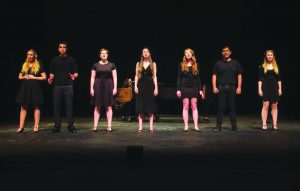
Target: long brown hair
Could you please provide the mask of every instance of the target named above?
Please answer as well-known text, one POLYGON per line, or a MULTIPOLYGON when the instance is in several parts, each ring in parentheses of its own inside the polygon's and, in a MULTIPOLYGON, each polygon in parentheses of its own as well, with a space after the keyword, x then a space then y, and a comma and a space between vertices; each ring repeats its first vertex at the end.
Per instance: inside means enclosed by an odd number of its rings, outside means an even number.
POLYGON ((267 71, 267 64, 268 66, 267 58, 266 58, 268 53, 272 53, 273 55, 273 61, 271 63, 273 67, 275 73, 278 74, 279 72, 278 66, 277 63, 275 56, 275 54, 273 50, 266 50, 265 53, 264 61, 262 65, 262 66, 264 69, 264 73, 268 72, 267 71))
MULTIPOLYGON (((34 56, 34 61, 31 67, 31 72, 35 74, 37 74, 37 73, 40 69, 40 63, 37 58, 37 52, 33 49, 31 49, 27 51, 27 53, 30 52, 32 52, 34 56)), ((27 73, 30 67, 30 63, 31 64, 27 58, 26 59, 22 67, 22 68, 21 72, 23 73, 27 73)))
POLYGON ((148 50, 149 54, 148 60, 150 64, 150 67, 153 75, 153 63, 150 52, 149 48, 145 47, 144 49, 143 47, 141 54, 140 61, 138 62, 137 73, 138 78, 139 78, 141 77, 141 73, 143 68, 144 57, 143 56, 143 52, 145 49, 148 50))
POLYGON ((188 48, 184 50, 183 62, 182 60, 181 65, 182 72, 183 72, 187 73, 189 70, 187 58, 186 59, 185 53, 186 51, 190 51, 192 54, 192 72, 194 76, 198 75, 199 71, 198 64, 196 60, 196 58, 193 50, 189 48, 188 48))

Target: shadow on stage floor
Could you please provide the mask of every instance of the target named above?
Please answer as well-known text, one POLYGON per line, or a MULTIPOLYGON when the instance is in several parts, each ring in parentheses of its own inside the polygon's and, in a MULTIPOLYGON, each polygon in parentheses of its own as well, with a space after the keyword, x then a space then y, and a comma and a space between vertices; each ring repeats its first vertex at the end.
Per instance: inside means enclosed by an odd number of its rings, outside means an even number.
MULTIPOLYGON (((265 132, 260 130, 260 121, 256 117, 246 116, 238 117, 240 131, 236 132, 231 131, 229 122, 225 120, 223 132, 211 132, 216 122, 213 117, 209 123, 200 123, 201 132, 193 131, 191 127, 189 132, 183 132, 181 118, 177 116, 161 116, 159 121, 155 123, 155 134, 148 133, 149 124, 145 123, 144 131, 138 134, 136 131, 137 123, 118 120, 113 121, 113 133, 106 133, 106 121, 101 119, 99 125, 99 132, 91 133, 92 122, 90 118, 76 118, 76 126, 79 132, 75 134, 68 133, 64 125, 61 133, 51 135, 52 121, 47 119, 42 120, 39 134, 32 134, 32 122, 27 122, 24 134, 15 134, 17 123, 2 123, 0 130, 0 178, 2 187, 9 186, 10 190, 26 189, 37 190, 48 190, 68 188, 75 190, 85 190, 89 188, 95 188, 99 190, 190 190, 194 189, 217 190, 221 189, 240 190, 299 190, 300 129, 298 120, 283 120, 279 122, 279 131, 269 130, 265 132)), ((192 127, 192 120, 189 126, 192 127)))

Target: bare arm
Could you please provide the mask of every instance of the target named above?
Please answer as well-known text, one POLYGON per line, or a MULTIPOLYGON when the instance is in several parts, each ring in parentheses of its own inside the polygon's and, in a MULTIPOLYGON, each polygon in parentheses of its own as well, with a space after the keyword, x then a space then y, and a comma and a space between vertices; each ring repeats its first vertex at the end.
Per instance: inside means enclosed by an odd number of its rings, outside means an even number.
POLYGON ((19 73, 18 79, 19 78, 21 80, 28 79, 28 75, 24 75, 23 73, 19 73))
POLYGON ((46 80, 46 73, 45 72, 41 73, 41 76, 40 77, 36 77, 32 75, 29 75, 29 79, 36 80, 46 80))
POLYGON ((95 77, 96 71, 95 70, 91 70, 91 74, 90 85, 90 92, 91 96, 94 96, 94 87, 95 77))
POLYGON ((114 86, 113 91, 113 95, 116 95, 117 91, 117 73, 116 69, 114 70, 112 70, 112 74, 114 86))
POLYGON ((238 77, 238 84, 236 92, 237 94, 241 94, 242 80, 242 74, 239 74, 238 77))
POLYGON ((158 89, 157 78, 157 74, 156 76, 157 70, 156 63, 153 63, 153 75, 152 79, 153 77, 154 87, 155 85, 154 93, 155 97, 158 93, 158 89))
POLYGON ((216 86, 216 82, 217 78, 216 74, 213 74, 212 77, 212 83, 213 91, 216 95, 219 91, 218 88, 216 86))
POLYGON ((263 96, 262 87, 262 81, 259 80, 258 83, 258 92, 259 96, 263 96))
POLYGON ((138 87, 137 86, 139 78, 138 77, 138 72, 139 68, 138 70, 139 64, 139 63, 136 64, 135 77, 135 83, 134 88, 135 86, 134 90, 135 88, 135 93, 138 94, 138 87))
POLYGON ((281 81, 278 81, 278 88, 279 86, 278 93, 280 97, 282 94, 282 86, 281 81))

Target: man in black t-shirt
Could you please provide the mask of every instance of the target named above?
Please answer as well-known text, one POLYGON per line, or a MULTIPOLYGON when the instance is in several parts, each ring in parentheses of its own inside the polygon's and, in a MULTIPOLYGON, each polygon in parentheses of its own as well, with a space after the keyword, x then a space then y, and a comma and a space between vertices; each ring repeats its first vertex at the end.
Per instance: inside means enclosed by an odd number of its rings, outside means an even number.
POLYGON ((58 46, 59 55, 53 58, 50 64, 50 76, 48 80, 48 84, 54 84, 53 91, 53 103, 54 111, 55 125, 52 131, 54 133, 60 132, 61 126, 61 99, 63 98, 65 103, 65 107, 66 115, 68 126, 68 131, 72 133, 78 132, 74 126, 73 115, 73 82, 78 76, 77 64, 75 59, 67 54, 67 42, 60 42, 58 46))
POLYGON ((242 78, 242 68, 239 62, 231 58, 231 52, 230 47, 226 46, 222 48, 222 57, 224 58, 216 62, 213 69, 212 82, 213 91, 217 96, 218 101, 217 122, 216 126, 214 129, 215 132, 221 130, 222 123, 223 121, 224 111, 226 108, 226 104, 229 111, 230 120, 232 127, 233 132, 238 130, 236 119, 236 112, 235 105, 236 95, 241 94, 242 78))

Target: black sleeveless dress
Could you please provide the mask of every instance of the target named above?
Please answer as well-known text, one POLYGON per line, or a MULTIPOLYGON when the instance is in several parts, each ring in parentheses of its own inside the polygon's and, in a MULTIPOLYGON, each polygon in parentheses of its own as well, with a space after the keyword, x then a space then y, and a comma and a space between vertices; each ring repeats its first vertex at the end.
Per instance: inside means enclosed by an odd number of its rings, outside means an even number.
MULTIPOLYGON (((26 107, 33 106, 31 107, 40 106, 42 103, 43 105, 44 100, 41 86, 39 80, 22 80, 22 83, 17 95, 16 99, 16 103, 17 103, 25 107, 26 107)), ((30 67, 26 74, 30 75, 30 74, 36 77, 41 77, 41 73, 45 72, 42 66, 40 66, 40 69, 36 74, 32 72, 30 67)), ((25 73, 22 74, 25 75, 25 73)))
POLYGON ((156 106, 154 92, 155 87, 152 76, 152 71, 150 65, 145 69, 144 66, 141 73, 141 76, 138 81, 137 88, 138 86, 138 93, 136 96, 136 113, 155 113, 156 111, 156 106))

